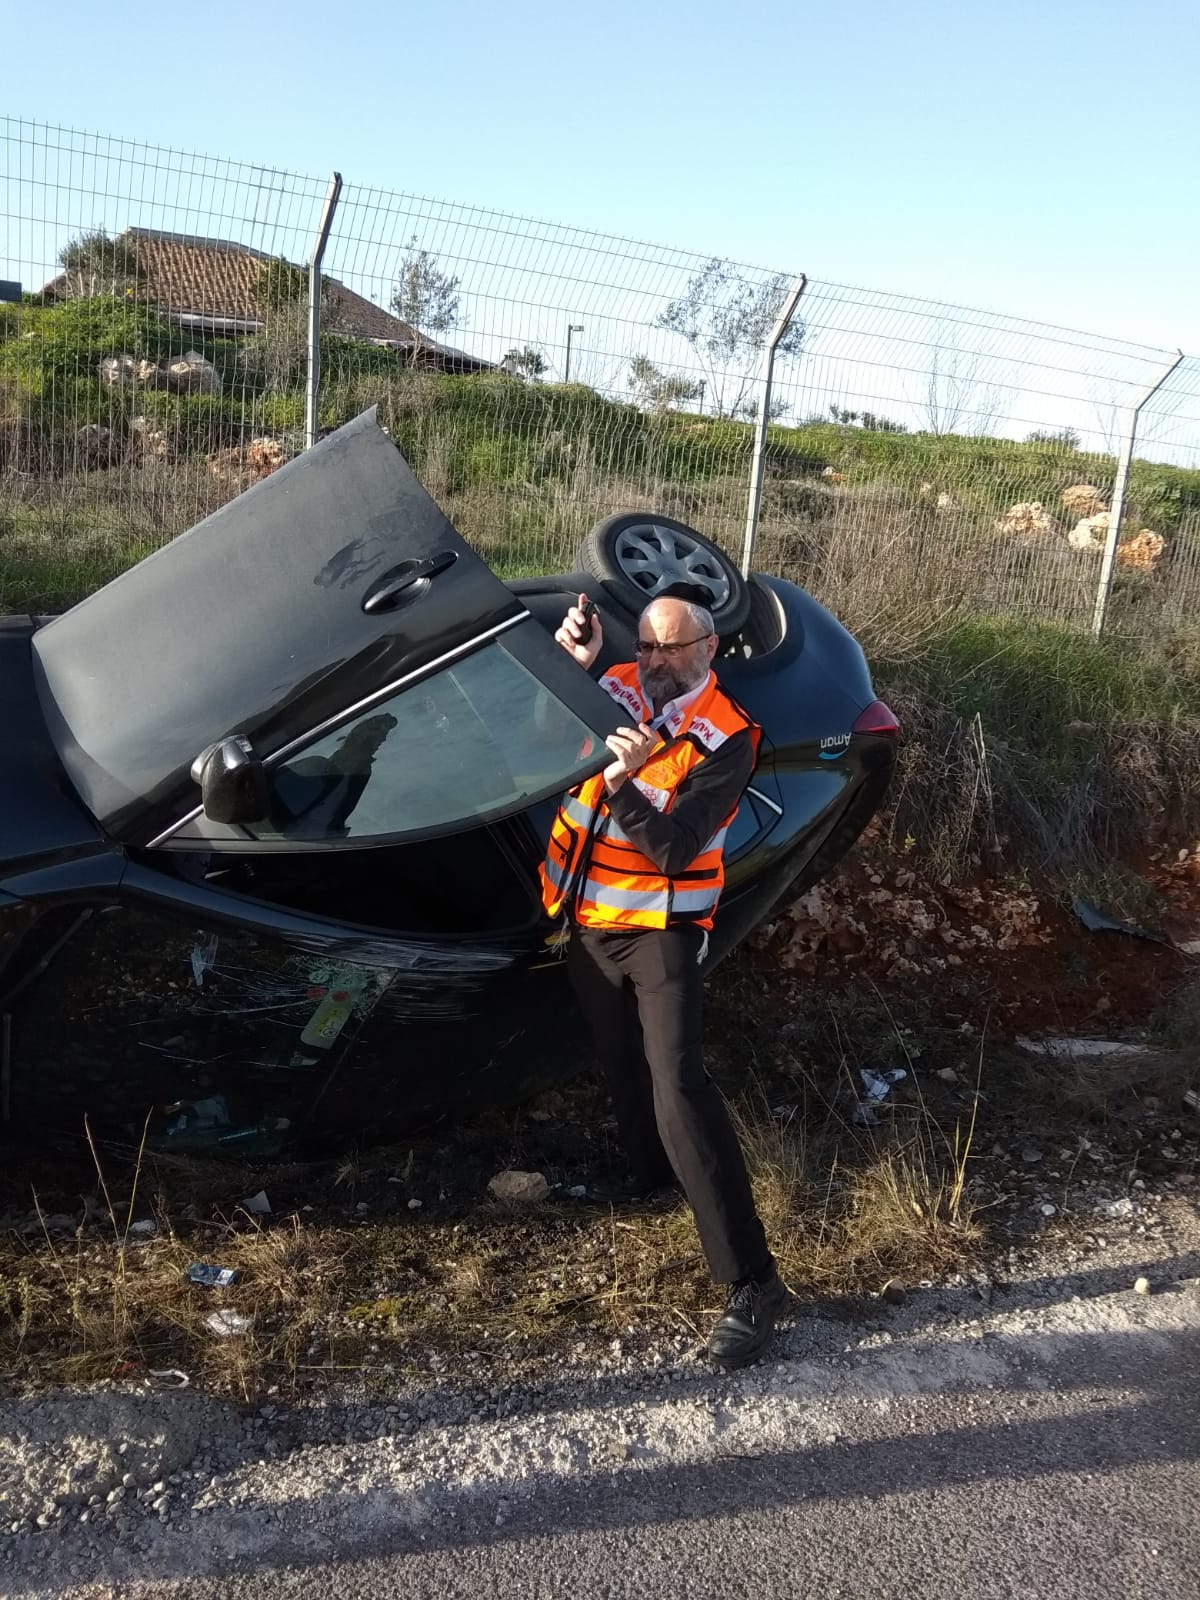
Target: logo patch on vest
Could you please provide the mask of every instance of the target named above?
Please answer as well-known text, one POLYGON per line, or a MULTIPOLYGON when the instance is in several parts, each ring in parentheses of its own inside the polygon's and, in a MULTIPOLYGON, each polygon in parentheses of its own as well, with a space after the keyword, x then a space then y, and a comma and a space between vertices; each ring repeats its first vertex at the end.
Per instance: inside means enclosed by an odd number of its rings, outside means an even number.
POLYGON ((657 787, 636 776, 632 781, 634 785, 650 802, 659 811, 664 811, 670 798, 669 791, 657 787))
POLYGON ((694 733, 701 742, 710 750, 716 750, 729 736, 717 728, 704 717, 693 717, 688 731, 694 733))
POLYGON ((607 675, 600 680, 600 685, 614 701, 627 707, 634 713, 637 723, 644 719, 645 709, 640 693, 633 686, 625 684, 617 676, 607 675))

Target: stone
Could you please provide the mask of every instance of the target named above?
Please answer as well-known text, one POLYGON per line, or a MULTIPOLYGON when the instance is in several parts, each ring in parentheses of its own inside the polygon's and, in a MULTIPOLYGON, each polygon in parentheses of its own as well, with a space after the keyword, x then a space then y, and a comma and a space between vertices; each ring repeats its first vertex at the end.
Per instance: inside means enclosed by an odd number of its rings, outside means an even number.
POLYGON ((1145 1276, 1140 1276, 1135 1281, 1133 1286, 1134 1292, 1140 1295, 1149 1295, 1151 1291, 1151 1286, 1149 1281, 1145 1276))
POLYGON ((110 388, 124 388, 134 386, 137 380, 137 370, 138 364, 131 355, 122 354, 104 358, 99 362, 98 375, 101 383, 110 388))
POLYGON ((1040 501, 1016 502, 996 523, 997 532, 1025 537, 1037 537, 1053 533, 1055 525, 1053 519, 1040 501))
POLYGON ((1133 570, 1149 571, 1153 569, 1165 550, 1166 542, 1161 535, 1147 528, 1143 528, 1130 538, 1118 544, 1116 555, 1117 564, 1133 570))
POLYGON ((221 378, 215 367, 202 354, 190 349, 185 355, 170 362, 166 370, 167 386, 172 392, 186 394, 207 394, 218 395, 222 393, 221 378))
POLYGON ((1105 500, 1099 488, 1089 483, 1082 483, 1069 486, 1062 491, 1060 498, 1065 509, 1079 519, 1091 517, 1106 510, 1105 500))
POLYGON ((1068 545, 1079 551, 1098 551, 1104 548, 1109 528, 1110 516, 1107 511, 1103 511, 1081 519, 1067 535, 1068 545))
POLYGON ((145 458, 164 460, 168 453, 168 445, 165 432, 143 415, 136 415, 130 419, 129 426, 131 436, 135 449, 145 458))
POLYGON ((562 1095, 556 1091, 550 1090, 539 1094, 530 1102, 529 1113, 531 1120, 543 1122, 551 1120, 562 1113, 565 1103, 562 1095))
POLYGON ((111 429, 99 423, 90 423, 76 431, 74 438, 76 451, 86 466, 101 466, 109 464, 119 453, 118 439, 111 429))
POLYGON ((535 1203, 544 1200, 549 1195, 549 1186, 544 1174, 517 1170, 506 1170, 495 1175, 488 1183, 488 1190, 496 1199, 518 1203, 535 1203))

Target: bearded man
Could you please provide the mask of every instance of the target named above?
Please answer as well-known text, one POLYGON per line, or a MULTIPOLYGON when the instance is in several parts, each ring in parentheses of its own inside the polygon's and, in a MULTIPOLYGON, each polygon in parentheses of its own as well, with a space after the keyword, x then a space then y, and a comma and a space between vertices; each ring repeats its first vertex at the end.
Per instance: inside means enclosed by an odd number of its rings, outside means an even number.
MULTIPOLYGON (((638 1194, 677 1185, 690 1204, 713 1279, 730 1287, 725 1310, 710 1334, 707 1353, 723 1367, 742 1366, 760 1355, 791 1298, 778 1275, 754 1203, 746 1165, 722 1095, 703 1068, 702 966, 724 877, 722 844, 755 765, 761 730, 719 685, 711 666, 719 645, 705 591, 677 584, 647 606, 639 621, 636 662, 612 666, 598 680, 631 718, 606 741, 614 759, 604 771, 565 795, 555 819, 542 872, 544 909, 571 922, 568 968, 573 989, 594 1034, 638 1194)), ((554 637, 583 668, 591 670, 604 643, 600 618, 587 615, 587 597, 581 594, 554 637)))

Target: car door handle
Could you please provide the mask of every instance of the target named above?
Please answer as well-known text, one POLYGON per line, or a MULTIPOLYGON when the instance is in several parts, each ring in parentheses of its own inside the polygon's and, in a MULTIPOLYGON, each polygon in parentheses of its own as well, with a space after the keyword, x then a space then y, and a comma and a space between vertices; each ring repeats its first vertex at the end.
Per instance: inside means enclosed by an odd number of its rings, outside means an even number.
POLYGON ((407 561, 385 573, 362 600, 361 609, 369 615, 390 611, 415 599, 427 589, 430 580, 453 565, 459 557, 456 551, 445 550, 425 559, 407 561))

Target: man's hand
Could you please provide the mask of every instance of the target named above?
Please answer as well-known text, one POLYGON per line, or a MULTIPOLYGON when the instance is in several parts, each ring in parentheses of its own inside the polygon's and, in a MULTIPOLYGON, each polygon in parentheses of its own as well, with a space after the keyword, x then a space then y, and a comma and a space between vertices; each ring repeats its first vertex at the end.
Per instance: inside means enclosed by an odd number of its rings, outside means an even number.
POLYGON ((617 759, 602 772, 608 793, 613 793, 646 762, 652 752, 660 742, 658 735, 643 722, 636 730, 629 727, 620 727, 605 740, 607 745, 617 759))
POLYGON ((579 665, 589 671, 600 652, 603 642, 603 631, 598 612, 593 613, 591 620, 591 632, 588 638, 584 610, 588 597, 580 593, 577 603, 569 608, 560 627, 555 634, 555 639, 579 665))

